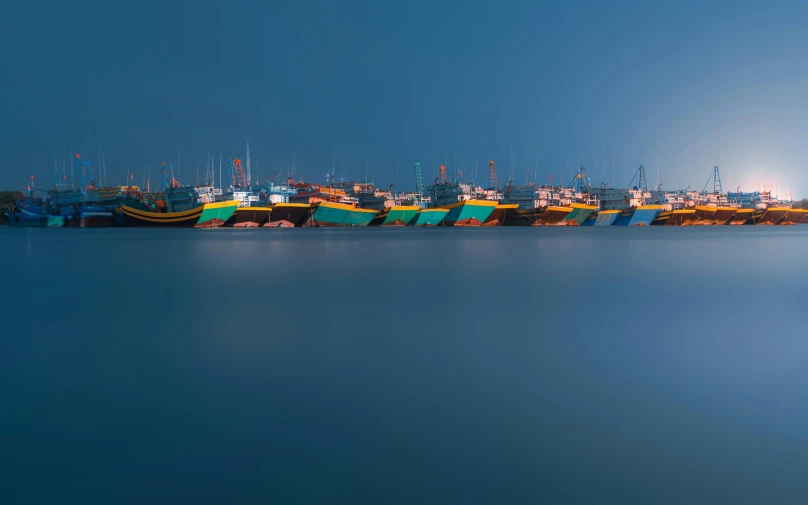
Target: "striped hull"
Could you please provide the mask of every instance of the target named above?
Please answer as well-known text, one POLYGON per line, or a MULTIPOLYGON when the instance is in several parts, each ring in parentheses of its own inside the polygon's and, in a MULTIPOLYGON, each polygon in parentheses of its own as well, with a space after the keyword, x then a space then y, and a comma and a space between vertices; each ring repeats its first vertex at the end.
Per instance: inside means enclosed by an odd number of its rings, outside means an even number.
POLYGON ((270 221, 271 209, 267 207, 238 207, 231 217, 224 224, 225 227, 261 227, 270 221))
POLYGON ((485 222, 498 204, 493 201, 479 200, 467 200, 443 207, 449 210, 443 220, 446 226, 478 226, 485 222))
POLYGON ((615 224, 621 213, 621 211, 617 210, 606 210, 598 212, 595 216, 594 223, 592 223, 592 226, 611 226, 615 224))
POLYGON ((692 225, 696 219, 695 209, 684 209, 680 210, 673 210, 664 224, 666 226, 687 226, 692 225))
POLYGON ((518 208, 518 204, 501 204, 496 206, 489 216, 483 223, 483 226, 500 226, 504 225, 507 213, 516 213, 518 208))
POLYGON ((786 224, 808 224, 808 209, 791 209, 786 215, 784 219, 781 223, 781 225, 786 224))
POLYGON ((754 209, 738 209, 728 224, 731 225, 755 225, 754 216, 754 209))
POLYGON ((231 200, 222 202, 209 203, 202 205, 202 212, 197 222, 194 226, 200 228, 210 228, 223 226, 233 215, 238 207, 239 200, 231 200))
POLYGON ((756 224, 761 225, 777 225, 781 223, 791 209, 779 207, 781 208, 772 207, 765 210, 765 211, 759 219, 758 219, 756 224))
POLYGON ((124 226, 141 227, 194 227, 202 214, 203 208, 202 206, 187 211, 170 213, 165 213, 146 211, 135 209, 122 204, 120 207, 121 220, 124 226))
POLYGON ((695 209, 696 218, 694 224, 699 225, 723 225, 728 223, 732 219, 736 212, 736 209, 732 207, 715 207, 697 206, 695 209))
POLYGON ((583 224, 593 212, 597 208, 593 206, 580 204, 571 204, 570 206, 572 210, 565 218, 566 223, 570 225, 578 226, 583 224))
POLYGON ((448 211, 447 209, 435 208, 430 209, 423 209, 419 210, 409 224, 413 226, 423 227, 428 226, 438 226, 443 220, 448 211))
POLYGON ((374 217, 370 224, 374 226, 404 226, 414 219, 420 208, 416 206, 394 206, 381 212, 374 217))
POLYGON ((302 226, 308 222, 310 217, 311 208, 311 204, 295 203, 278 203, 271 206, 270 222, 274 222, 287 221, 297 227, 302 226))

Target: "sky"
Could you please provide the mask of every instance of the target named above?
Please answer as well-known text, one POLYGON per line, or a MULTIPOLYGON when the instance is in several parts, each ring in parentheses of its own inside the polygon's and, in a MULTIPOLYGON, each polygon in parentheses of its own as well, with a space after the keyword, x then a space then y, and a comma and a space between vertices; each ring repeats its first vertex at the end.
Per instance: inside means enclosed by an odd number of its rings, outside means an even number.
POLYGON ((53 186, 55 161, 59 170, 76 151, 96 165, 102 148, 108 185, 123 184, 131 172, 140 185, 147 165, 155 183, 161 161, 175 166, 183 183, 195 183, 197 163, 204 175, 207 155, 244 158, 246 140, 250 140, 253 180, 268 181, 295 156, 298 179, 323 183, 335 156, 337 176, 348 180, 370 178, 380 187, 414 188, 413 161, 421 161, 427 181, 434 179, 437 163, 445 163, 450 174, 461 171, 466 179, 481 179, 489 160, 496 160, 500 184, 569 180, 580 164, 585 166, 592 185, 626 186, 641 163, 647 168, 649 185, 702 189, 716 164, 720 166, 724 189, 776 189, 780 196, 808 197, 806 130, 808 29, 808 2, 501 1, 304 1, 91 2, 79 1, 4 2, 0 9, 0 97, 0 188, 19 189, 33 173, 37 186, 53 186))

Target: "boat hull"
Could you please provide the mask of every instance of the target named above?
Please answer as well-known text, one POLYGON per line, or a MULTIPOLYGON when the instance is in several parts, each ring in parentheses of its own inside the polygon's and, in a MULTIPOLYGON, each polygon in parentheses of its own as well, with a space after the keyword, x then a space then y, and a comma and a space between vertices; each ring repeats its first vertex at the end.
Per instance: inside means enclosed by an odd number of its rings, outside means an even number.
POLYGON ((584 226, 591 222, 591 226, 614 226, 620 216, 620 210, 601 210, 600 212, 594 213, 584 222, 584 226))
POLYGON ((528 209, 517 209, 516 212, 506 213, 504 220, 504 226, 532 226, 537 223, 544 209, 542 208, 530 208, 528 209))
POLYGON ((518 209, 518 204, 498 204, 483 223, 483 226, 503 226, 505 223, 507 214, 512 213, 516 213, 518 209))
POLYGON ((699 225, 725 225, 732 219, 735 214, 737 209, 730 207, 718 207, 696 206, 695 211, 696 218, 694 224, 699 225))
POLYGON ((311 209, 311 205, 307 203, 278 203, 271 206, 270 222, 276 222, 285 221, 291 223, 297 227, 302 226, 309 221, 311 209))
POLYGON ((547 206, 542 210, 537 219, 533 224, 533 226, 559 226, 568 225, 566 218, 573 210, 571 207, 547 206))
POLYGON ((356 208, 348 205, 330 202, 319 202, 314 204, 311 219, 311 226, 320 227, 348 227, 367 226, 371 221, 378 211, 356 208))
POLYGON ((777 225, 781 223, 791 209, 782 207, 771 207, 766 209, 757 221, 757 225, 777 225))
MULTIPOLYGON (((600 227, 605 226, 613 226, 617 220, 620 216, 621 212, 620 210, 604 210, 597 213, 593 222, 591 226, 596 226, 600 227)), ((588 223, 591 219, 587 221, 588 223)))
POLYGON ((119 209, 122 225, 132 227, 194 227, 197 223, 203 211, 202 206, 186 211, 180 212, 164 213, 139 210, 122 204, 119 209))
POLYGON ((443 220, 445 226, 479 226, 486 221, 497 205, 497 202, 484 200, 465 200, 450 205, 444 206, 448 211, 443 220))
POLYGON ((781 225, 790 224, 808 224, 808 209, 790 209, 781 223, 781 225))
POLYGON ((270 221, 271 211, 272 209, 268 207, 238 207, 231 217, 225 222, 225 227, 260 227, 266 224, 270 221))
POLYGON ((213 228, 223 226, 233 215, 238 207, 239 200, 229 200, 221 202, 207 203, 202 206, 202 212, 197 222, 194 226, 198 228, 213 228))
POLYGON ((428 227, 440 225, 448 211, 447 209, 437 208, 432 208, 428 209, 420 209, 409 223, 409 225, 419 227, 428 227))
POLYGON ((732 218, 728 224, 731 225, 754 225, 755 223, 754 217, 755 209, 737 209, 735 214, 732 218))
POLYGON ((103 207, 89 207, 79 209, 79 213, 78 226, 82 228, 95 227, 112 227, 115 223, 115 214, 113 210, 103 207))
POLYGON ((695 209, 682 209, 672 211, 670 215, 663 225, 668 226, 686 226, 693 225, 697 218, 695 213, 695 209))
POLYGON ((404 226, 414 219, 420 208, 416 206, 395 206, 378 213, 371 221, 371 225, 376 226, 404 226))
POLYGON ((10 211, 5 213, 9 226, 16 227, 52 227, 50 228, 61 227, 64 225, 65 220, 63 216, 37 215, 19 212, 10 211))
POLYGON ((621 212, 615 223, 618 226, 649 226, 653 224, 663 210, 662 205, 645 205, 637 207, 621 211, 621 212))
POLYGON ((566 224, 574 226, 579 226, 583 224, 594 211, 596 208, 595 206, 580 204, 571 204, 570 206, 572 210, 565 218, 566 224))

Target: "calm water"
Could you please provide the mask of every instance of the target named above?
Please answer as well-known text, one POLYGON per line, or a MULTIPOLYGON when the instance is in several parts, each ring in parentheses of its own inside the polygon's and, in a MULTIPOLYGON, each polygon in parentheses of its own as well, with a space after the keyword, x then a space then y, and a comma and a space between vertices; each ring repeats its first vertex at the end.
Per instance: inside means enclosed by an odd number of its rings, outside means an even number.
POLYGON ((287 230, 0 230, 4 300, 0 322, 0 496, 1 503, 165 504, 274 503, 560 503, 565 504, 806 503, 808 454, 808 292, 808 228, 719 228, 287 230))

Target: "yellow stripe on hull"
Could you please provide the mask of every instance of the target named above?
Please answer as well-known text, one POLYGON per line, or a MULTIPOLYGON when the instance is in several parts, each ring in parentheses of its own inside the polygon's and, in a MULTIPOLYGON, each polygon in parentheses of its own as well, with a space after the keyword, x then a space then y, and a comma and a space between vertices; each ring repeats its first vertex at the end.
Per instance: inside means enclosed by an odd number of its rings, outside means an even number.
POLYGON ((375 214, 379 211, 370 209, 363 209, 358 207, 354 207, 350 205, 343 204, 331 202, 319 202, 315 205, 322 207, 331 208, 340 210, 344 210, 352 212, 368 213, 375 214))
POLYGON ((232 207, 236 206, 240 203, 239 200, 226 200, 226 201, 207 203, 204 204, 204 208, 208 210, 212 209, 216 209, 232 207))
MULTIPOLYGON (((140 215, 129 212, 127 207, 122 206, 122 209, 125 214, 133 218, 140 220, 157 223, 172 223, 176 222, 187 221, 193 218, 199 218, 203 212, 201 207, 196 215, 189 215, 184 217, 164 218, 154 218, 140 215)), ((168 215, 167 213, 161 215, 168 215)), ((158 212, 153 214, 159 214, 158 212)))
POLYGON ((452 204, 441 206, 441 208, 446 209, 451 209, 460 206, 464 205, 475 206, 486 206, 495 207, 499 204, 495 201, 483 200, 462 200, 464 201, 459 201, 452 204))
POLYGON ((165 212, 165 213, 150 211, 144 211, 126 206, 121 204, 120 208, 131 214, 138 216, 148 217, 155 214, 158 214, 167 218, 186 218, 196 213, 201 213, 203 209, 203 205, 187 211, 175 212, 165 212))
POLYGON ((241 207, 237 208, 235 212, 260 211, 262 211, 271 212, 272 208, 268 207, 256 207, 252 206, 254 207, 241 207))

